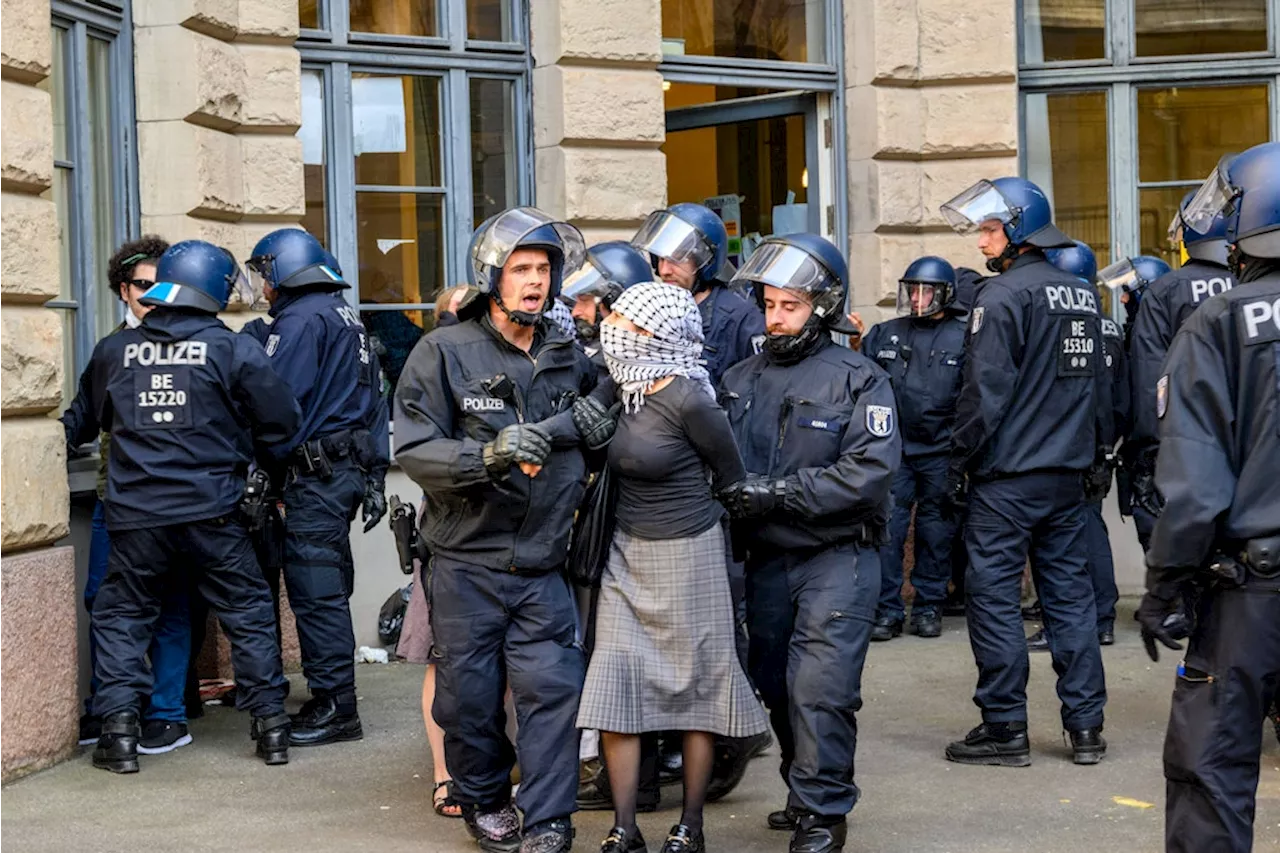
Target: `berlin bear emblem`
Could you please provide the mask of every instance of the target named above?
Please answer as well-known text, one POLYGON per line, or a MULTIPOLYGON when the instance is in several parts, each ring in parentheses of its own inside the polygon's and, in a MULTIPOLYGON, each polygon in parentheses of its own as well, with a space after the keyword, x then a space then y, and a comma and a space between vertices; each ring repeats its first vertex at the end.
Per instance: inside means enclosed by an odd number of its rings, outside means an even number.
POLYGON ((866 411, 866 426, 869 433, 877 437, 889 437, 893 431, 893 410, 890 406, 868 405, 866 411))

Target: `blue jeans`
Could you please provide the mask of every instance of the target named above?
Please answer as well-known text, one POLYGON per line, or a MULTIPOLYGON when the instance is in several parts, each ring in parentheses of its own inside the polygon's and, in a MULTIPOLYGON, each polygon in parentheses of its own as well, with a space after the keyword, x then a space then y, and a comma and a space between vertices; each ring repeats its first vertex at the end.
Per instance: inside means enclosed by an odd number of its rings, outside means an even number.
MULTIPOLYGON (((186 722, 184 690, 191 644, 191 632, 189 614, 189 592, 184 585, 174 584, 162 599, 161 610, 148 651, 148 655, 153 673, 153 688, 144 715, 146 719, 186 722)), ((107 572, 110 550, 110 540, 106 526, 104 504, 99 500, 94 507, 88 569, 84 597, 85 608, 92 618, 94 601, 107 572)), ((85 702, 86 714, 91 712, 93 700, 100 686, 97 671, 97 644, 92 627, 89 636, 90 662, 93 673, 90 680, 90 695, 85 702)))

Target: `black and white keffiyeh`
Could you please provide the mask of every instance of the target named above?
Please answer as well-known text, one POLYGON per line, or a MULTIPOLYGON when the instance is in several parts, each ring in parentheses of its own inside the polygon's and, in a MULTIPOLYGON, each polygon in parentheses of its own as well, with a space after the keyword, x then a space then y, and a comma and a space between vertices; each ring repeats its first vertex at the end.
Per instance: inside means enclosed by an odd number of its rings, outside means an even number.
POLYGON ((714 400, 715 394, 702 358, 703 342, 702 320, 696 302, 688 291, 673 285, 655 282, 634 285, 626 289, 611 308, 653 336, 647 336, 606 323, 601 325, 601 345, 610 374, 618 386, 618 392, 627 412, 634 413, 644 404, 646 390, 656 381, 671 376, 684 376, 699 382, 714 400))

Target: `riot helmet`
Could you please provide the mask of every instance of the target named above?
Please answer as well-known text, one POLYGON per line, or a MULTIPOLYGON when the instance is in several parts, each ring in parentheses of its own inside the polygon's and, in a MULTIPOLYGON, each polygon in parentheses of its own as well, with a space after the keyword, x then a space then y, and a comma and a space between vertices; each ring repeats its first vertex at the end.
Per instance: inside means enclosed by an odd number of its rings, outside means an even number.
POLYGON ((1280 259, 1280 171, 1280 143, 1271 142, 1254 146, 1240 155, 1224 157, 1213 172, 1183 209, 1183 219, 1187 226, 1203 233, 1210 228, 1214 219, 1221 214, 1225 221, 1225 239, 1231 249, 1230 265, 1238 269, 1251 258, 1273 260, 1280 259))
POLYGON ((924 256, 911 263, 899 281, 897 304, 897 313, 918 317, 930 317, 946 309, 954 303, 956 295, 956 273, 951 264, 944 259, 936 256, 924 256))
POLYGON ((723 222, 718 215, 704 205, 685 202, 650 214, 631 241, 632 246, 648 254, 652 260, 653 270, 657 270, 659 260, 664 259, 677 263, 690 263, 696 272, 692 291, 696 293, 712 286, 719 281, 727 261, 728 236, 723 222))
POLYGON ((593 341, 599 336, 599 325, 603 317, 602 311, 610 311, 614 302, 626 288, 634 284, 652 282, 655 276, 648 260, 628 242, 618 240, 600 243, 587 250, 586 259, 580 268, 565 279, 561 297, 571 309, 580 298, 591 298, 596 302, 592 320, 575 317, 574 322, 579 338, 585 341, 593 341))
POLYGON ((1112 313, 1117 302, 1124 304, 1128 323, 1135 317, 1142 298, 1150 284, 1172 270, 1165 261, 1155 257, 1141 255, 1136 257, 1121 259, 1098 272, 1098 287, 1105 313, 1112 313))
POLYGON ((310 289, 319 290, 337 290, 351 287, 344 279, 333 255, 324 248, 314 236, 298 228, 284 228, 272 232, 259 240, 246 264, 252 277, 255 290, 262 290, 265 286, 278 291, 310 289))
MULTIPOLYGON (((572 224, 556 220, 536 208, 521 207, 510 209, 489 218, 474 231, 468 251, 469 266, 468 275, 471 286, 489 298, 513 323, 534 326, 560 294, 564 276, 578 269, 585 255, 585 246, 581 232, 572 224), (511 256, 519 249, 539 249, 545 251, 551 266, 550 285, 539 311, 513 310, 503 302, 500 285, 503 268, 511 256)), ((475 300, 471 305, 483 304, 485 300, 475 300)))
POLYGON ((140 303, 160 307, 175 307, 213 314, 225 309, 233 293, 248 304, 252 302, 252 291, 248 281, 231 253, 226 249, 201 240, 187 240, 173 245, 161 255, 157 263, 156 283, 139 298, 140 303))
POLYGON ((1208 220, 1204 231, 1189 226, 1184 217, 1184 213, 1190 205, 1196 194, 1196 190, 1192 190, 1184 196, 1169 225, 1168 234, 1171 246, 1176 250, 1181 244, 1189 258, 1222 266, 1227 266, 1226 218, 1221 211, 1208 220))
POLYGON ((1060 270, 1076 277, 1090 284, 1094 283, 1098 273, 1096 257, 1090 246, 1082 241, 1076 240, 1073 247, 1050 249, 1045 252, 1048 261, 1060 270))
POLYGON ((997 274, 1003 271, 1006 265, 1017 257, 1022 247, 1032 246, 1044 249, 1070 247, 1074 242, 1052 223, 1052 210, 1047 195, 1035 184, 1020 177, 1002 177, 993 181, 981 180, 941 206, 941 213, 954 230, 963 234, 977 233, 987 221, 998 221, 1008 241, 1002 255, 987 260, 988 269, 997 274))

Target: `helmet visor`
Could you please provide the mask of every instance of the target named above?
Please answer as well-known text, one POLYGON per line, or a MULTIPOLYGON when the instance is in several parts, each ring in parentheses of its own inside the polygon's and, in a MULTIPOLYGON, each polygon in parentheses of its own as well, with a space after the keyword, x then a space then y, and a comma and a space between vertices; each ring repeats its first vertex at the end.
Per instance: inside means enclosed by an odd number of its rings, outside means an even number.
POLYGON ((1104 288, 1112 296, 1108 303, 1113 303, 1119 300, 1122 293, 1131 292, 1140 286, 1142 282, 1136 269, 1130 260, 1126 258, 1110 265, 1099 272, 1098 277, 1098 285, 1100 289, 1104 288))
POLYGON ((797 291, 810 295, 825 291, 837 285, 829 271, 811 255, 799 247, 780 242, 765 242, 753 252, 749 259, 734 277, 734 281, 747 281, 755 285, 765 285, 797 291))
POLYGON ((699 230, 689 223, 666 210, 660 210, 650 214, 631 242, 635 248, 647 252, 655 259, 661 258, 677 263, 691 263, 696 270, 701 270, 715 255, 714 247, 710 244, 699 230))
POLYGON ((1167 232, 1170 247, 1176 249, 1181 245, 1184 239, 1183 233, 1184 223, 1181 210, 1176 210, 1169 224, 1167 232))
POLYGON ((1209 231, 1215 218, 1220 214, 1229 213, 1229 206, 1238 193, 1229 181, 1229 167, 1234 155, 1225 155, 1210 175, 1181 212, 1181 220, 1187 227, 1202 233, 1209 231))
POLYGON ((228 306, 239 306, 253 310, 261 310, 265 305, 262 282, 251 280, 237 262, 234 267, 234 275, 228 277, 228 306))
POLYGON ((271 256, 253 256, 245 263, 248 271, 247 286, 251 293, 261 296, 267 286, 274 286, 274 277, 272 273, 272 267, 273 261, 271 256))
POLYGON ((914 316, 931 316, 942 310, 941 299, 941 288, 933 283, 902 280, 899 284, 897 300, 897 310, 899 314, 914 316))
POLYGON ((983 223, 993 219, 1006 224, 1014 219, 1014 212, 994 184, 983 179, 941 206, 940 211, 954 231, 963 234, 977 233, 983 223))
POLYGON ((497 217, 483 234, 473 250, 472 261, 479 281, 487 281, 492 271, 501 269, 515 250, 530 233, 544 226, 550 226, 556 233, 563 256, 563 273, 578 269, 585 257, 585 243, 580 231, 571 224, 555 220, 535 208, 524 207, 509 210, 497 217))
POLYGON ((565 279, 562 288, 562 296, 571 307, 580 296, 590 296, 601 298, 607 294, 611 285, 609 280, 605 276, 594 264, 588 261, 565 279))

